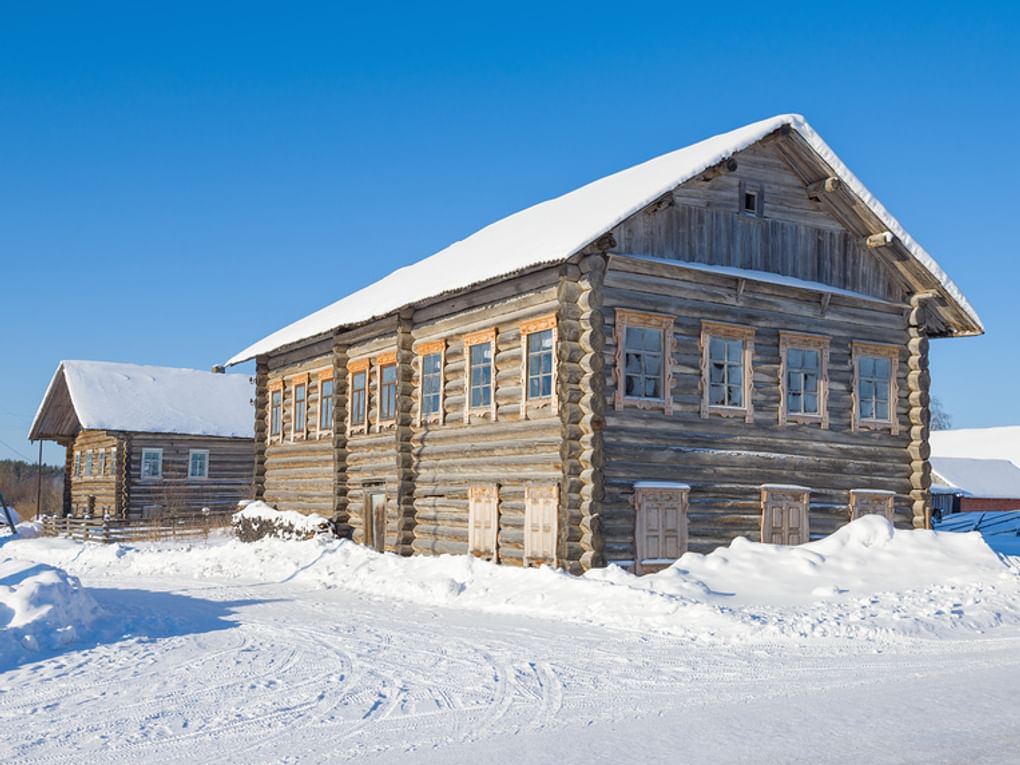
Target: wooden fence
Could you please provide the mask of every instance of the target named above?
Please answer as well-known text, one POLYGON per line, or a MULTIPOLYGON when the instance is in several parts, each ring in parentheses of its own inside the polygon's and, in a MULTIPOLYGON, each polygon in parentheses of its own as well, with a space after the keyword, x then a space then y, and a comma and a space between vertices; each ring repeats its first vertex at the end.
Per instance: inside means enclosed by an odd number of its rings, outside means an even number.
POLYGON ((63 536, 82 541, 93 541, 102 543, 202 539, 207 539, 211 531, 231 527, 231 513, 208 513, 170 514, 153 518, 139 519, 98 518, 43 516, 41 520, 43 536, 63 536))

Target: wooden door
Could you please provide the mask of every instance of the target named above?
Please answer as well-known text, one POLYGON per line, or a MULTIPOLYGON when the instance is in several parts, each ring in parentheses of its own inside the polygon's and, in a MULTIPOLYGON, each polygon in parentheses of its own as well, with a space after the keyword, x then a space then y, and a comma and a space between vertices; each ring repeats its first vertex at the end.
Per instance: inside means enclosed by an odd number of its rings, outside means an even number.
POLYGON ((544 564, 555 565, 558 521, 558 484, 528 485, 525 491, 525 526, 524 555, 525 565, 537 565, 544 564))
POLYGON ((687 488, 648 488, 636 487, 634 496, 635 516, 635 573, 639 574, 663 568, 673 562, 685 552, 687 547, 687 488))
POLYGON ((762 488, 762 542, 774 544, 797 545, 810 541, 809 516, 808 511, 810 494, 806 491, 762 488))
POLYGON ((498 518, 498 488, 496 484, 481 484, 469 486, 469 553, 480 557, 495 558, 497 550, 498 518))
POLYGON ((365 545, 382 553, 385 549, 386 519, 386 495, 380 492, 370 494, 365 520, 365 545))

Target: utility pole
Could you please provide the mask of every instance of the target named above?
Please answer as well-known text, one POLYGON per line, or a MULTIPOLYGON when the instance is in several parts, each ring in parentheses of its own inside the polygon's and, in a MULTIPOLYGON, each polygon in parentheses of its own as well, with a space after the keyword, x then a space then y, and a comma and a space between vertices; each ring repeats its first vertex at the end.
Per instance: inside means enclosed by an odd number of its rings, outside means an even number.
POLYGON ((42 477, 42 456, 43 444, 42 440, 39 440, 38 460, 37 469, 37 499, 35 517, 36 522, 40 519, 41 511, 42 477))

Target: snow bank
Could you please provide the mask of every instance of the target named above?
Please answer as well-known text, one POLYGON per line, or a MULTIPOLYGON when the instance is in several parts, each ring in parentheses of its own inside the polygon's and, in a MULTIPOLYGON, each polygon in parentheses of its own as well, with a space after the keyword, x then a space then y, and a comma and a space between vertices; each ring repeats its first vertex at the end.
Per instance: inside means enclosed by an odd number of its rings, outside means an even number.
POLYGON ((55 567, 17 558, 0 559, 0 669, 24 655, 49 652, 84 637, 101 612, 93 599, 81 586, 78 579, 55 567))
POLYGON ((243 502, 243 507, 232 516, 232 523, 239 538, 245 542, 252 542, 268 536, 291 540, 305 540, 330 529, 330 521, 323 516, 316 514, 304 514, 293 511, 280 511, 261 501, 243 502))
POLYGON ((802 637, 866 638, 973 634, 1005 622, 1020 623, 1020 569, 1005 565, 977 535, 896 530, 883 518, 868 515, 822 540, 794 548, 739 540, 708 555, 686 554, 672 568, 640 578, 614 566, 575 577, 548 568, 524 569, 496 565, 467 556, 403 557, 377 553, 357 544, 321 537, 296 543, 267 537, 249 545, 232 540, 216 545, 151 544, 136 547, 87 545, 52 538, 14 542, 22 554, 65 567, 85 577, 154 575, 292 582, 315 588, 341 588, 377 597, 486 612, 532 616, 663 633, 716 642, 802 637))

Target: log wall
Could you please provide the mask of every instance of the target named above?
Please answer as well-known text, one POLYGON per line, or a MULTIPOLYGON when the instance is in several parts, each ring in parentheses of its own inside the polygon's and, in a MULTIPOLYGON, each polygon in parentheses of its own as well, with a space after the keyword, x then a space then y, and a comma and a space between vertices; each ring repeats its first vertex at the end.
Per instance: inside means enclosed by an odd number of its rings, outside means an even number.
POLYGON ((121 502, 118 463, 122 458, 123 445, 120 438, 105 431, 95 430, 83 430, 77 435, 69 449, 70 464, 69 477, 71 514, 82 515, 89 513, 96 515, 110 514, 117 515, 121 510, 121 502), (93 476, 85 475, 86 455, 88 449, 93 449, 93 476), (81 456, 81 473, 77 476, 73 475, 73 455, 76 450, 81 456), (103 474, 99 474, 99 449, 105 449, 106 463, 103 474), (118 450, 115 457, 113 453, 114 449, 118 450))

